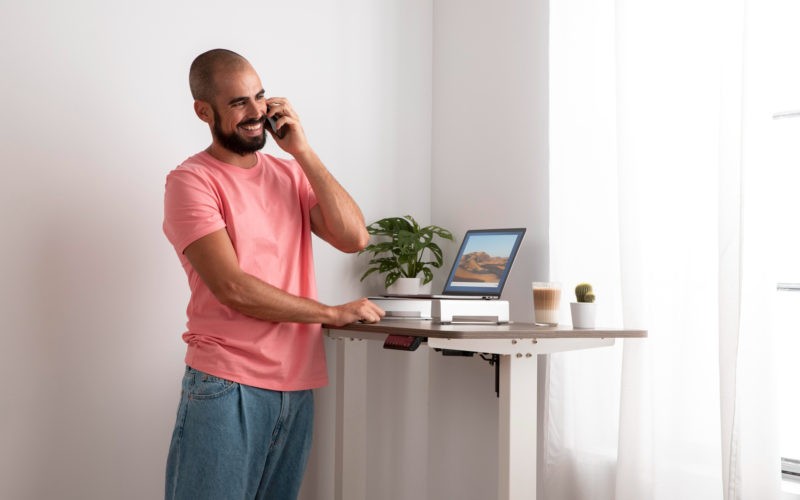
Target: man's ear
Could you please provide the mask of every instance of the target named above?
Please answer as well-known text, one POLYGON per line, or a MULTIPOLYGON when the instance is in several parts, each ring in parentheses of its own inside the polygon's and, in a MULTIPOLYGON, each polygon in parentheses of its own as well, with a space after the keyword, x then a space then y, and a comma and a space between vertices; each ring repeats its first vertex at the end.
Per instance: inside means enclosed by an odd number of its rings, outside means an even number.
POLYGON ((213 112, 209 103, 199 100, 194 100, 194 109, 197 116, 203 121, 209 124, 213 124, 213 112))

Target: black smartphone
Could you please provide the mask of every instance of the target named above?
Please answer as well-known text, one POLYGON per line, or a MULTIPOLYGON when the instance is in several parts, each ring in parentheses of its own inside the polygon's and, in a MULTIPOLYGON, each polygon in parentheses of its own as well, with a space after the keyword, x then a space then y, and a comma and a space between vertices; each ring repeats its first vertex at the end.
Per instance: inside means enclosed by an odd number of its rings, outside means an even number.
MULTIPOLYGON (((284 134, 283 129, 278 129, 276 124, 277 120, 273 117, 266 116, 268 117, 265 123, 268 128, 273 132, 275 136, 279 138, 283 138, 284 134)), ((269 106, 267 106, 267 112, 269 112, 269 106)))

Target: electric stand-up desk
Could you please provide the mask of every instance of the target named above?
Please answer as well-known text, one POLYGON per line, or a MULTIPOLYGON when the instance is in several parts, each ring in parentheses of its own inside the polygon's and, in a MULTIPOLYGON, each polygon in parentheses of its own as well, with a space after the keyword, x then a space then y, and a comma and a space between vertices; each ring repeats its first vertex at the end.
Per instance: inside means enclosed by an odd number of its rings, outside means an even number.
MULTIPOLYGON (((544 327, 526 323, 492 324, 452 324, 444 325, 422 320, 386 320, 375 324, 353 324, 342 327, 325 326, 331 339, 354 339, 383 341, 390 335, 396 335, 426 338, 428 347, 449 352, 462 351, 489 355, 496 368, 496 384, 499 400, 499 469, 498 500, 530 500, 536 498, 537 424, 537 355, 614 345, 616 338, 642 338, 647 336, 646 330, 592 329, 574 329, 570 326, 544 327)), ((365 395, 366 365, 362 362, 347 363, 367 354, 355 342, 338 342, 337 349, 336 493, 335 500, 366 500, 363 485, 366 463, 365 448, 356 444, 363 443, 363 430, 366 426, 365 395)))

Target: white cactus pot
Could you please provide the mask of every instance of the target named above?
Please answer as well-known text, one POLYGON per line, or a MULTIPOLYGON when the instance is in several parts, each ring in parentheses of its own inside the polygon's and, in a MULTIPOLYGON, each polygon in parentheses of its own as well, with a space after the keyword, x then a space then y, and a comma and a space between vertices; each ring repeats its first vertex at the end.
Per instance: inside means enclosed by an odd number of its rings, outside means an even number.
POLYGON ((573 327, 577 329, 590 329, 595 327, 595 315, 596 307, 595 303, 588 303, 572 302, 570 305, 573 327))

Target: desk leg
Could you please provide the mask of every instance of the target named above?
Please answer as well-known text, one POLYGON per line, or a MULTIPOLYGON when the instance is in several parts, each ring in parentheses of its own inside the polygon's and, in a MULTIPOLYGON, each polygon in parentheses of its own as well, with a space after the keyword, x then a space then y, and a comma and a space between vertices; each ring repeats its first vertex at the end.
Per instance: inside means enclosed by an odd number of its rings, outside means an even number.
POLYGON ((537 488, 537 355, 518 354, 500 356, 500 367, 499 455, 498 500, 535 500, 537 488))
POLYGON ((367 342, 362 340, 338 339, 336 349, 336 427, 335 450, 335 500, 366 500, 366 412, 367 389, 366 380, 367 342))

